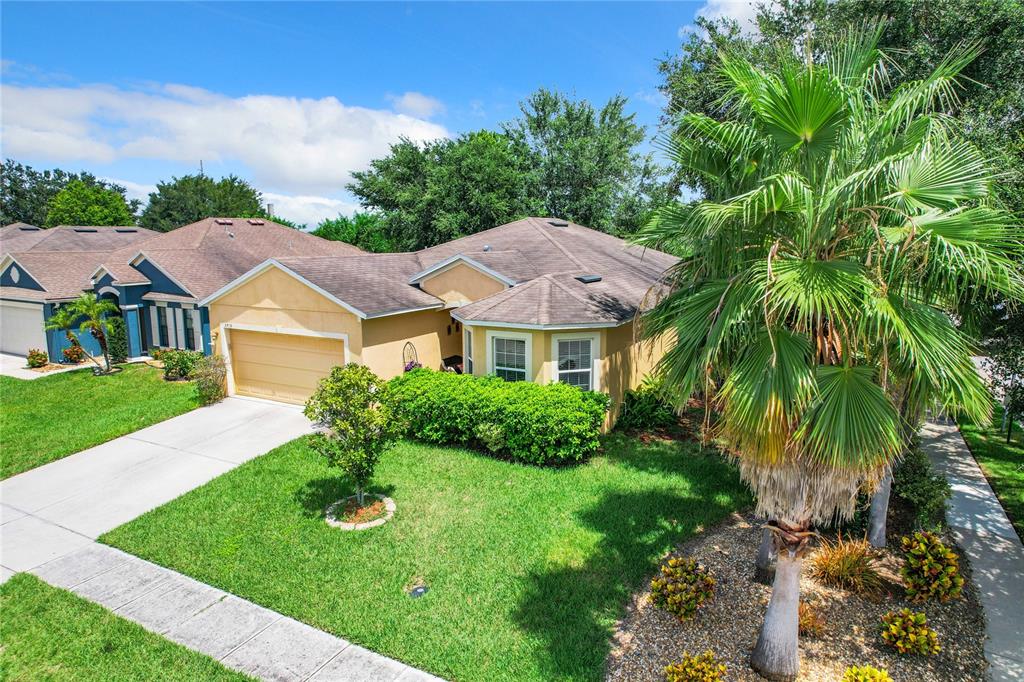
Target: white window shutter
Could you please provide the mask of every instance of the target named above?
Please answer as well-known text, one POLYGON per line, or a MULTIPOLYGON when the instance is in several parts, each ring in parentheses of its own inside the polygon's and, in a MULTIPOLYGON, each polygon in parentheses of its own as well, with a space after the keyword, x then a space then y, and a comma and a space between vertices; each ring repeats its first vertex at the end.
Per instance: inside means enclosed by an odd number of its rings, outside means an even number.
POLYGON ((201 322, 201 318, 199 309, 193 309, 189 311, 192 317, 192 321, 194 344, 195 349, 205 353, 205 349, 203 345, 201 322))
POLYGON ((149 309, 149 315, 151 330, 151 346, 155 348, 161 345, 159 321, 158 318, 159 308, 152 306, 149 309))
POLYGON ((167 347, 173 348, 177 347, 176 340, 176 327, 174 317, 174 309, 170 308, 164 308, 168 337, 166 340, 167 347))
POLYGON ((180 308, 175 309, 176 333, 176 342, 175 347, 181 349, 186 348, 184 329, 184 319, 183 310, 180 308))

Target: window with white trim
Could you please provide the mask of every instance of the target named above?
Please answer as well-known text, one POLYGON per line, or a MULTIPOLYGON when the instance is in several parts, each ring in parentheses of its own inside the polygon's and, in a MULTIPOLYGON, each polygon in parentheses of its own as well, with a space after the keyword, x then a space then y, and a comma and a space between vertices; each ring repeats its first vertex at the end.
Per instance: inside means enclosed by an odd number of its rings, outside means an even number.
POLYGON ((593 346, 592 339, 586 338, 562 339, 557 341, 557 381, 579 387, 585 390, 593 390, 593 346))
POLYGON ((464 363, 463 373, 472 375, 474 373, 473 364, 473 345, 472 333, 470 329, 466 328, 464 331, 463 349, 464 363))
POLYGON ((525 381, 527 377, 527 344, 524 338, 512 338, 496 336, 492 338, 492 358, 491 367, 495 375, 507 381, 525 381))

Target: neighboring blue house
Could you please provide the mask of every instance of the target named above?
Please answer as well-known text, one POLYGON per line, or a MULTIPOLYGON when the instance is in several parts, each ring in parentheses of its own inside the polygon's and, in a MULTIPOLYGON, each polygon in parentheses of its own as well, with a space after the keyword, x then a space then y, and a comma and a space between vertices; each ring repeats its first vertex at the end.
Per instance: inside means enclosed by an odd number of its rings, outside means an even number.
MULTIPOLYGON (((212 353, 208 311, 198 303, 265 259, 295 256, 349 255, 362 252, 349 244, 328 241, 277 223, 258 219, 209 218, 163 234, 133 227, 61 227, 44 230, 30 225, 16 224, 0 228, 0 351, 23 355, 31 348, 45 348, 53 361, 59 361, 68 342, 63 331, 43 331, 44 324, 61 303, 74 299, 83 291, 91 291, 117 304, 125 321, 131 358, 145 356, 154 348, 180 348, 212 353)), ((80 334, 79 340, 89 353, 99 353, 98 345, 89 334, 80 334)))

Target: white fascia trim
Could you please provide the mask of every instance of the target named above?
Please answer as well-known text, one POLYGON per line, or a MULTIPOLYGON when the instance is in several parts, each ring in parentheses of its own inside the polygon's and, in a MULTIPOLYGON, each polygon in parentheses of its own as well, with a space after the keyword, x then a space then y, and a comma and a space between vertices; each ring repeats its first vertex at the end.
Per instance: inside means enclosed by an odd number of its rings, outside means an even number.
POLYGON ((96 268, 90 275, 90 280, 94 281, 102 277, 102 274, 112 274, 101 265, 96 268))
POLYGON ((551 335, 551 346, 550 379, 553 384, 559 381, 558 357, 558 345, 559 341, 582 340, 591 340, 591 391, 601 391, 600 371, 601 353, 601 344, 600 333, 562 333, 551 335))
POLYGON ((417 284, 434 275, 440 274, 460 263, 464 263, 469 266, 509 287, 514 286, 517 282, 460 253, 456 254, 413 276, 409 281, 410 284, 417 284))
POLYGON ((195 295, 185 286, 165 270, 159 266, 159 264, 142 251, 139 251, 129 262, 130 265, 134 267, 142 260, 146 260, 171 281, 181 289, 186 292, 191 296, 195 297, 195 295))
POLYGON ((440 303, 432 305, 414 308, 393 311, 375 314, 367 314, 364 319, 374 319, 397 315, 432 310, 440 310, 445 308, 444 303, 440 303))
POLYGON ((9 306, 14 308, 33 309, 37 308, 41 309, 44 304, 43 302, 37 302, 21 299, 2 298, 1 300, 5 306, 9 306))
POLYGON ((270 258, 227 284, 223 287, 198 303, 199 306, 206 306, 272 267, 276 268, 297 280, 361 319, 365 319, 368 317, 366 313, 343 301, 282 264, 275 259, 270 258))
MULTIPOLYGON (((18 266, 23 273, 28 275, 38 284, 42 287, 41 281, 19 262, 9 253, 5 253, 0 261, 0 272, 6 269, 12 263, 18 266)), ((46 291, 45 286, 42 291, 46 291)))
POLYGON ((467 321, 460 318, 456 313, 452 312, 452 317, 467 327, 478 327, 499 328, 518 329, 542 331, 563 331, 616 328, 627 324, 633 320, 617 323, 590 323, 568 324, 541 325, 495 321, 467 321))
POLYGON ((94 293, 98 296, 107 293, 111 293, 119 298, 120 294, 117 289, 111 286, 106 286, 94 293))

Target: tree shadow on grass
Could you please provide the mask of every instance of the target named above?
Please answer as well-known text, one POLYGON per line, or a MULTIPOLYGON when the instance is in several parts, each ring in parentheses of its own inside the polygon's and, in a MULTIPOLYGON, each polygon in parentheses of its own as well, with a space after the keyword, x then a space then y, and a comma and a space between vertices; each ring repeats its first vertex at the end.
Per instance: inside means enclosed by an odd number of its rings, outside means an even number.
MULTIPOLYGON (((326 507, 340 499, 354 494, 355 488, 353 482, 346 476, 340 475, 310 480, 297 490, 294 495, 295 499, 302 507, 304 515, 309 518, 323 518, 326 507)), ((392 495, 395 489, 394 485, 376 485, 372 483, 366 488, 366 494, 379 494, 387 496, 392 495)))
POLYGON ((694 487, 688 495, 664 491, 640 492, 615 491, 605 495, 600 502, 579 515, 583 525, 600 533, 602 539, 582 564, 558 566, 527 576, 527 588, 513 617, 521 628, 545 641, 546 649, 536 662, 538 671, 544 679, 600 679, 611 645, 610 638, 614 621, 621 617, 631 595, 643 586, 655 570, 659 559, 670 548, 744 504, 747 498, 739 484, 732 485, 719 476, 691 481, 694 487))

